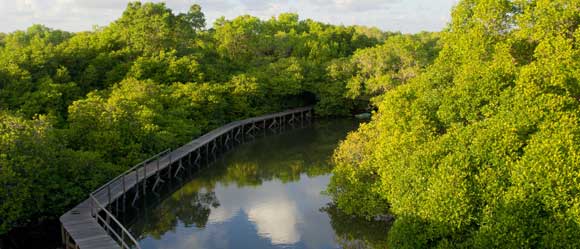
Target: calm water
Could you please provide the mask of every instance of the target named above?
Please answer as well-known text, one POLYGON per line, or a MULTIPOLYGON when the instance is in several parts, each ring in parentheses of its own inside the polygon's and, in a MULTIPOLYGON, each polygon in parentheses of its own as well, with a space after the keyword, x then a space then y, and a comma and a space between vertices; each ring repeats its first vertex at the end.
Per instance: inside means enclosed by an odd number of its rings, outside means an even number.
POLYGON ((383 247, 387 225, 381 222, 368 222, 344 216, 329 205, 330 199, 321 193, 329 182, 331 167, 330 158, 339 141, 358 126, 357 120, 325 120, 315 122, 312 126, 288 131, 281 134, 267 136, 239 146, 226 154, 217 162, 188 180, 166 185, 165 192, 144 201, 142 210, 129 222, 131 232, 137 236, 143 249, 164 248, 172 249, 189 248, 249 248, 253 249, 270 248, 348 248, 383 247))

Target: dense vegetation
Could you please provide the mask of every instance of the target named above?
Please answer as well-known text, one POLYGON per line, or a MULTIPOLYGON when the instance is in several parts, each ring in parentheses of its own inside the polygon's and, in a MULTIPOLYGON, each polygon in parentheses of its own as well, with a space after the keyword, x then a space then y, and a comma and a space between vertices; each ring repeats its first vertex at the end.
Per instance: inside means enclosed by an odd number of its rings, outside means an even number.
MULTIPOLYGON (((388 236, 389 248, 580 248, 580 0, 462 0, 453 9, 451 22, 441 36, 441 51, 433 63, 403 84, 396 81, 394 86, 384 85, 389 91, 374 100, 379 109, 371 121, 342 143, 334 156, 337 164, 329 191, 334 197, 339 208, 347 212, 369 217, 389 213, 396 217, 388 236)), ((376 88, 368 81, 367 89, 374 93, 376 88)), ((356 76, 349 85, 358 86, 356 76)))
POLYGON ((245 15, 231 20, 219 19, 207 30, 201 8, 195 4, 187 13, 176 14, 161 4, 130 3, 121 17, 110 25, 90 32, 70 33, 35 25, 26 30, 0 35, 0 233, 19 225, 58 215, 104 181, 142 159, 168 147, 175 147, 227 121, 316 102, 317 115, 343 115, 355 110, 377 108, 373 120, 348 137, 336 151, 334 176, 328 190, 340 211, 367 217, 388 214, 396 217, 387 239, 390 248, 576 248, 580 246, 580 7, 579 0, 461 0, 452 11, 452 20, 444 32, 402 35, 359 26, 335 26, 298 18, 296 14, 283 14, 268 21, 245 15))
POLYGON ((26 30, 0 35, 0 235, 14 227, 57 216, 86 197, 89 192, 132 165, 164 149, 178 146, 213 128, 230 121, 286 108, 316 103, 317 115, 343 115, 355 110, 368 108, 368 99, 405 82, 420 72, 436 56, 438 36, 434 34, 405 35, 383 32, 375 28, 335 26, 309 20, 300 20, 296 14, 282 14, 275 18, 263 20, 250 16, 241 16, 232 20, 218 19, 209 30, 200 6, 194 4, 187 13, 174 13, 163 4, 134 2, 129 4, 121 17, 109 25, 89 32, 70 33, 35 24, 26 30), (382 80, 390 82, 381 87, 382 80))

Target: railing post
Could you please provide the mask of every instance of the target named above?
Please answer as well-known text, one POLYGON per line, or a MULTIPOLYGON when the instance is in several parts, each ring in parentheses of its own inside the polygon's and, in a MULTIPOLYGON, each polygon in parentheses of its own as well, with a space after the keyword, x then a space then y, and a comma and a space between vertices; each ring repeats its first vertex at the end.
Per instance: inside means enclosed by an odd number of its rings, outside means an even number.
POLYGON ((123 213, 125 212, 125 208, 126 196, 126 190, 125 175, 126 177, 125 173, 122 177, 123 194, 123 208, 122 206, 123 213))
POLYGON ((209 163, 209 143, 207 143, 205 144, 206 152, 206 167, 209 163))
MULTIPOLYGON (((108 200, 108 204, 106 204, 112 207, 111 204, 111 194, 110 189, 110 185, 111 184, 107 185, 107 190, 108 200)), ((106 209, 106 206, 105 207, 106 209)))
POLYGON ((91 193, 90 196, 90 202, 89 202, 90 204, 91 216, 94 217, 94 201, 91 193))
POLYGON ((159 179, 160 166, 160 162, 158 161, 160 161, 158 157, 156 161, 157 171, 157 176, 159 179))
POLYGON ((106 221, 105 221, 107 225, 106 227, 105 225, 105 229, 108 233, 109 230, 108 228, 110 225, 110 216, 108 212, 105 212, 106 217, 106 221))
POLYGON ((138 167, 135 172, 136 180, 134 188, 136 189, 136 194, 138 194, 139 190, 138 186, 139 184, 138 167))
POLYGON ((200 169, 201 165, 201 148, 198 148, 197 151, 197 155, 195 160, 195 164, 196 164, 198 170, 200 169))
POLYGON ((119 203, 118 199, 114 199, 115 207, 115 215, 118 215, 119 213, 118 214, 119 210, 119 203))
POLYGON ((145 197, 146 191, 147 177, 147 173, 146 164, 145 162, 143 169, 144 173, 144 176, 142 180, 143 180, 143 193, 145 197))
POLYGON ((60 226, 61 228, 61 239, 64 245, 65 241, 65 232, 66 232, 64 227, 65 226, 61 224, 60 226))
POLYGON ((245 132, 244 129, 245 125, 243 124, 241 127, 241 136, 242 136, 241 140, 243 141, 245 133, 243 132, 245 132))
POLYGON ((167 176, 168 174, 168 179, 172 178, 171 177, 172 167, 172 155, 170 152, 169 157, 169 162, 167 176))
POLYGON ((280 125, 279 123, 280 127, 279 128, 280 132, 282 132, 284 124, 284 120, 285 120, 284 116, 281 116, 280 119, 280 125))

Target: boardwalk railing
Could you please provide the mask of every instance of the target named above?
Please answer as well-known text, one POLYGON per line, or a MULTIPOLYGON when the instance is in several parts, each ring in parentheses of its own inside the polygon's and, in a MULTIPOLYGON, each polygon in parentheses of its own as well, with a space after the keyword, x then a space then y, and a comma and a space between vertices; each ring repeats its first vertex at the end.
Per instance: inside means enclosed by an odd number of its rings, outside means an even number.
POLYGON ((107 232, 115 237, 114 239, 124 248, 130 249, 133 248, 129 245, 133 244, 136 248, 141 249, 140 245, 137 241, 125 227, 116 219, 114 215, 109 212, 94 196, 92 193, 90 196, 92 208, 96 208, 96 212, 91 215, 95 218, 98 224, 102 226, 105 230, 107 232), (127 238, 131 244, 130 244, 127 244, 127 238))
POLYGON ((155 155, 143 161, 129 169, 97 189, 90 194, 92 196, 96 195, 103 191, 106 191, 108 201, 108 205, 112 203, 113 196, 111 194, 111 189, 114 183, 118 183, 120 180, 123 192, 127 192, 127 178, 132 172, 135 178, 136 182, 140 182, 139 173, 140 169, 143 174, 142 180, 147 174, 147 170, 145 166, 149 163, 153 161, 159 160, 159 158, 165 155, 171 151, 170 149, 166 149, 166 150, 155 155))
MULTIPOLYGON (((127 229, 123 226, 107 208, 105 205, 101 204, 95 196, 102 192, 106 193, 108 204, 112 205, 114 197, 111 194, 111 188, 115 187, 115 183, 121 182, 122 189, 124 193, 128 191, 127 186, 127 177, 135 176, 135 182, 140 182, 139 175, 139 171, 143 172, 142 179, 145 179, 147 175, 147 170, 145 166, 149 163, 156 160, 170 152, 172 150, 168 149, 139 163, 97 189, 90 194, 91 214, 104 229, 115 237, 115 240, 124 248, 131 249, 130 245, 133 244, 136 248, 141 249, 140 245, 127 229), (127 242, 132 243, 127 245, 127 242)), ((138 187, 138 185, 133 185, 134 187, 138 187)), ((134 196, 137 198, 138 194, 134 196)))
POLYGON ((200 168, 202 159, 205 159, 206 164, 216 159, 216 152, 221 149, 226 150, 247 136, 253 138, 258 130, 282 130, 287 123, 293 125, 297 122, 311 121, 313 107, 304 107, 267 115, 232 122, 209 132, 190 142, 172 151, 168 149, 138 164, 121 174, 91 193, 89 198, 61 216, 63 242, 66 249, 73 248, 77 249, 132 248, 141 248, 138 242, 133 236, 114 215, 125 211, 128 195, 133 197, 131 204, 134 205, 136 201, 141 195, 146 196, 147 190, 154 191, 165 180, 177 176, 187 166, 200 168), (154 183, 148 187, 148 181, 151 177, 154 183))

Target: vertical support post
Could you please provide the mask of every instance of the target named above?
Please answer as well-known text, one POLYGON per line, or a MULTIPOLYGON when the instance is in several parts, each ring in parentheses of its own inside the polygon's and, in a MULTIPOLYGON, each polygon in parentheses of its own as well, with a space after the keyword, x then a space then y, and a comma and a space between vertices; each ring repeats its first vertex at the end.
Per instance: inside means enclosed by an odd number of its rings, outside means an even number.
POLYGON ((284 116, 280 116, 279 131, 282 132, 284 124, 284 116))
POLYGON ((146 191, 147 177, 147 169, 146 164, 145 162, 143 169, 144 175, 142 179, 143 183, 143 193, 144 197, 146 195, 146 191))
POLYGON ((115 215, 119 216, 117 215, 119 214, 118 212, 119 208, 118 206, 119 204, 118 199, 114 199, 116 200, 113 200, 115 204, 115 215))
POLYGON ((92 195, 91 193, 89 199, 90 199, 89 203, 90 203, 91 216, 93 217, 95 216, 94 213, 94 205, 92 195))
POLYGON ((105 226, 105 230, 108 232, 109 231, 108 227, 110 226, 110 217, 107 212, 105 212, 106 218, 106 222, 107 226, 105 226))
POLYGON ((215 149, 214 154, 214 158, 215 156, 217 160, 217 156, 216 156, 219 151, 220 147, 219 147, 223 142, 222 143, 223 139, 221 135, 217 137, 214 141, 214 147, 215 149), (216 152, 217 150, 217 153, 216 152))
POLYGON ((123 201, 122 208, 124 214, 126 210, 125 211, 126 195, 126 189, 125 176, 127 175, 123 175, 122 178, 123 194, 123 201))
POLYGON ((209 165, 209 143, 207 143, 205 144, 206 152, 206 166, 209 165))
POLYGON ((201 166, 200 164, 201 158, 201 148, 198 148, 197 151, 197 157, 195 161, 196 165, 197 165, 197 169, 199 170, 201 166))
POLYGON ((169 179, 171 179, 172 167, 172 163, 173 163, 172 159, 172 155, 170 152, 169 157, 169 161, 168 170, 167 174, 169 179))
POLYGON ((70 248, 69 235, 68 233, 69 232, 65 233, 65 248, 68 249, 70 248))
POLYGON ((181 159, 179 159, 179 164, 177 170, 176 168, 176 173, 175 171, 174 177, 178 177, 177 176, 179 172, 183 167, 183 158, 181 159))
POLYGON ((66 247, 65 236, 66 238, 65 233, 64 225, 61 224, 61 240, 62 242, 66 247))
MULTIPOLYGON (((110 184, 108 184, 107 187, 108 199, 108 203, 107 206, 108 204, 111 208, 112 209, 111 199, 110 184)), ((105 207, 106 209, 106 206, 105 207)))
POLYGON ((137 195, 138 195, 139 189, 139 183, 138 168, 135 171, 136 181, 134 187, 136 194, 137 195))
POLYGON ((160 175, 160 166, 159 159, 158 157, 156 161, 157 171, 157 176, 159 179, 160 175))

